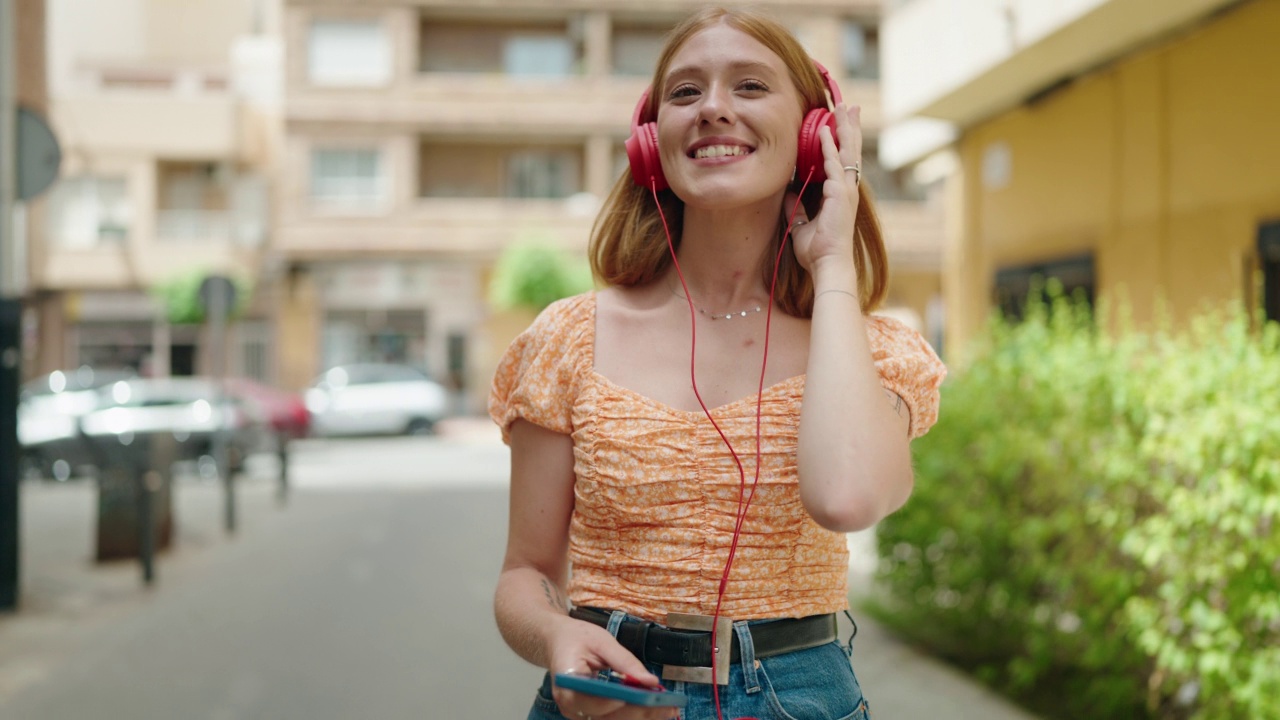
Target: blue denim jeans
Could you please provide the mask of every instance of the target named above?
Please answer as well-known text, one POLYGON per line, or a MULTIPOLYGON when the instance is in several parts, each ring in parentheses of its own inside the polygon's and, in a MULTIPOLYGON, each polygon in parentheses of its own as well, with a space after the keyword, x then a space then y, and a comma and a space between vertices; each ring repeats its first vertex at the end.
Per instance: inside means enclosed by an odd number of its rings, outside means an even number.
MULTIPOLYGON (((741 649, 741 659, 730 668, 730 684, 720 687, 720 703, 724 719, 748 717, 764 720, 869 720, 869 708, 851 667, 849 654, 838 640, 821 646, 765 658, 756 658, 748 625, 766 621, 736 622, 733 627, 741 649)), ((680 716, 684 720, 717 720, 715 702, 710 684, 664 681, 665 688, 688 694, 690 700, 680 716)), ((537 693, 527 720, 564 720, 552 696, 552 683, 548 673, 537 693)), ((616 637, 617 629, 624 619, 634 619, 619 611, 614 611, 608 628, 616 637)), ((661 676, 661 666, 651 663, 647 669, 661 676)))

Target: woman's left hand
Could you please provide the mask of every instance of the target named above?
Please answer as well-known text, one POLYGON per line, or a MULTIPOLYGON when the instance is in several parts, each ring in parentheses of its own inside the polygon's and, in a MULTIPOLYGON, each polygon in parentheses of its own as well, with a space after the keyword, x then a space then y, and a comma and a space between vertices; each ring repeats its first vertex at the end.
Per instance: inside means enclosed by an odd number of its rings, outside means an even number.
POLYGON ((859 203, 859 188, 862 148, 859 107, 840 104, 835 108, 837 146, 827 125, 819 129, 819 138, 823 150, 826 179, 823 184, 820 209, 814 217, 808 217, 794 190, 787 192, 783 210, 789 218, 795 207, 792 234, 793 249, 800 264, 811 274, 822 260, 829 257, 852 261, 854 225, 859 203))

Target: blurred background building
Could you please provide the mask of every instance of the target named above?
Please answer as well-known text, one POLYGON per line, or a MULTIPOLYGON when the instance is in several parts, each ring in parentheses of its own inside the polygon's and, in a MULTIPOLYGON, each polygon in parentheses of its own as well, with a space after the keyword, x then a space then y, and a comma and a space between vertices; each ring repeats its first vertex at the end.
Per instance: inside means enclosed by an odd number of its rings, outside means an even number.
MULTIPOLYGON (((29 214, 29 325, 32 334, 26 366, 27 375, 80 366, 125 367, 156 375, 206 373, 209 357, 196 325, 171 325, 155 290, 193 273, 227 275, 256 286, 270 240, 270 181, 280 147, 280 49, 278 11, 270 0, 47 0, 46 37, 49 113, 64 152, 60 180, 29 214)), ((231 373, 266 378, 272 370, 271 308, 266 295, 257 294, 223 350, 231 373)))
MULTIPOLYGON (((273 243, 279 281, 277 339, 282 383, 299 387, 333 364, 363 360, 417 363, 461 389, 468 411, 481 409, 498 355, 527 319, 491 312, 485 291, 495 261, 502 249, 521 239, 538 239, 578 253, 584 251, 598 204, 627 165, 623 147, 634 105, 650 79, 665 32, 703 1, 639 2, 635 0, 474 2, 429 0, 368 3, 285 0, 283 31, 286 52, 285 149, 278 187, 278 223, 273 243)), ((877 165, 876 140, 882 125, 879 94, 879 0, 762 3, 788 23, 815 57, 832 69, 848 101, 864 107, 866 174, 880 200, 893 269, 889 309, 931 332, 939 332, 941 204, 926 202, 925 190, 877 165)))
POLYGON ((1175 322, 1186 319, 1206 302, 1237 304, 1280 318, 1280 148, 1275 119, 1280 113, 1280 3, 1275 0, 971 0, 896 0, 888 3, 883 35, 885 111, 889 124, 882 138, 882 160, 932 182, 944 178, 947 223, 944 280, 947 340, 955 348, 974 336, 993 306, 1016 312, 1035 274, 1058 277, 1067 289, 1127 298, 1140 324, 1155 318, 1162 302, 1175 322))
MULTIPOLYGON (((457 412, 480 411, 497 357, 530 316, 492 310, 487 287, 499 254, 515 242, 532 239, 582 254, 600 201, 627 165, 623 147, 633 109, 651 74, 666 31, 704 2, 613 0, 591 2, 403 0, 373 3, 333 0, 47 0, 48 113, 65 152, 60 181, 29 210, 27 377, 82 365, 134 368, 145 374, 202 374, 211 362, 200 325, 172 323, 157 290, 193 274, 231 276, 251 288, 248 306, 222 348, 228 372, 299 390, 335 364, 383 360, 422 367, 454 388, 457 412)), ((908 171, 888 171, 877 162, 880 131, 880 0, 762 3, 791 27, 813 55, 831 69, 848 101, 863 106, 865 173, 878 199, 893 268, 887 312, 903 317, 941 344, 942 203, 908 171)))

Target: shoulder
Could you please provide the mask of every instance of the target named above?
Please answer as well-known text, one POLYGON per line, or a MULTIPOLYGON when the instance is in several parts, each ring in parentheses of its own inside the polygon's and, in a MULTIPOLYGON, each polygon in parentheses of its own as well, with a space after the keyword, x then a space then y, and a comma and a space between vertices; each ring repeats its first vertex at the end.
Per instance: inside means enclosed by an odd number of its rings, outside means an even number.
POLYGON ((923 352, 931 356, 935 354, 920 332, 898 319, 887 315, 872 314, 865 317, 868 339, 875 355, 892 355, 913 354, 923 352))
POLYGON ((590 329, 595 311, 595 291, 590 291, 553 302, 540 312, 521 336, 527 342, 550 343, 558 343, 581 337, 583 333, 590 329))
POLYGON ((874 361, 883 386, 906 402, 911 417, 909 434, 912 438, 922 436, 937 420, 940 397, 939 388, 947 373, 947 369, 933 349, 920 333, 900 320, 882 315, 871 315, 866 317, 868 339, 874 361))

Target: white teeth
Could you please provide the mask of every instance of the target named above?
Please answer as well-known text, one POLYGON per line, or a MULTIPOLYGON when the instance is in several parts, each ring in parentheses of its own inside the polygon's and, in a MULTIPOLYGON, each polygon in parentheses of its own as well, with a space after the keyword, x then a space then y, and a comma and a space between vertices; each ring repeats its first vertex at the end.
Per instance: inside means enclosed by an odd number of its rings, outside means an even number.
POLYGON ((745 147, 734 145, 715 145, 698 148, 695 152, 695 158, 713 158, 729 156, 738 156, 748 154, 749 150, 745 147))

